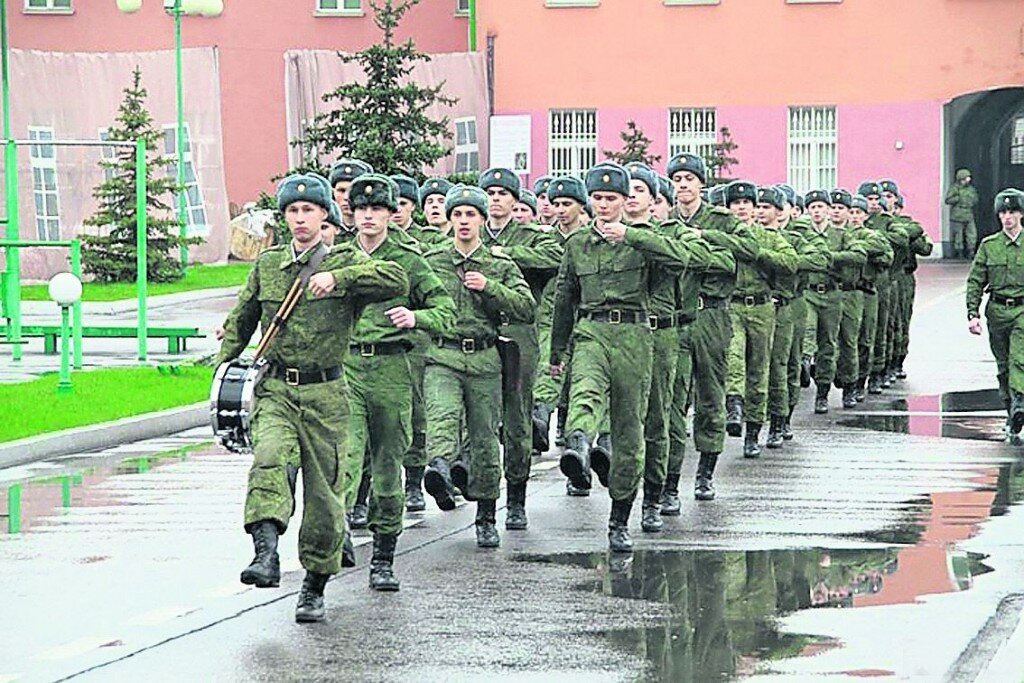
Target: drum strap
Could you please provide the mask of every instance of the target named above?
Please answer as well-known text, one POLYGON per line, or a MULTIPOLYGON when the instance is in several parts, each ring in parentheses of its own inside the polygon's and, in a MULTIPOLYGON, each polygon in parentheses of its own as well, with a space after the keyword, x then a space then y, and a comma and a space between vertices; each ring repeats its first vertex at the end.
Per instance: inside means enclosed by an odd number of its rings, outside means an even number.
POLYGON ((323 262, 329 253, 329 248, 321 242, 317 250, 310 254, 309 259, 300 271, 288 294, 275 314, 256 351, 254 360, 262 357, 265 353, 267 348, 277 334, 285 325, 288 318, 301 298, 303 292, 312 276, 323 262))

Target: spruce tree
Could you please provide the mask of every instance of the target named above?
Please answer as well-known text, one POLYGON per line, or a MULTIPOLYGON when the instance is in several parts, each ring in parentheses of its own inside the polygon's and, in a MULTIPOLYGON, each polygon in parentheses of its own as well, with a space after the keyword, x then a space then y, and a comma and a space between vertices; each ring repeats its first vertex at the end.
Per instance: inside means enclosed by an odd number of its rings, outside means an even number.
POLYGON ((426 114, 427 109, 436 104, 451 106, 459 100, 444 94, 445 81, 433 87, 424 87, 408 79, 417 63, 430 61, 431 57, 417 49, 412 38, 402 44, 395 44, 395 32, 406 12, 421 0, 371 0, 375 23, 383 34, 381 42, 351 55, 338 53, 343 63, 358 63, 364 71, 365 81, 346 83, 322 96, 323 102, 336 104, 335 108, 317 115, 302 139, 292 142, 302 150, 302 168, 320 170, 338 157, 354 157, 370 163, 376 171, 389 174, 403 172, 422 178, 421 170, 432 165, 451 152, 451 125, 447 116, 435 121, 426 114))
MULTIPOLYGON (((180 279, 183 274, 180 262, 174 258, 183 242, 179 234, 179 224, 172 206, 176 184, 172 171, 174 160, 156 153, 163 141, 163 131, 154 126, 152 117, 145 107, 147 92, 141 85, 141 71, 137 66, 132 74, 132 84, 124 90, 124 97, 115 122, 108 132, 110 141, 145 141, 147 152, 147 272, 149 281, 164 282, 180 279)), ((135 163, 135 147, 117 146, 113 160, 102 160, 99 164, 111 176, 94 189, 93 196, 98 202, 98 210, 83 222, 87 225, 97 227, 100 235, 83 235, 83 266, 98 282, 131 282, 137 279, 137 238, 135 163)), ((188 238, 183 243, 194 244, 201 242, 200 238, 188 238)))
POLYGON ((634 162, 640 162, 652 167, 661 160, 661 156, 650 154, 649 149, 652 142, 637 125, 635 121, 631 120, 627 122, 626 129, 619 134, 623 144, 622 150, 618 152, 607 150, 603 151, 607 159, 623 165, 634 162))
POLYGON ((708 186, 712 186, 731 182, 730 172, 733 165, 738 164, 739 160, 733 155, 738 146, 733 140, 728 127, 721 127, 720 132, 720 138, 718 142, 714 143, 711 155, 706 160, 708 179, 708 186))

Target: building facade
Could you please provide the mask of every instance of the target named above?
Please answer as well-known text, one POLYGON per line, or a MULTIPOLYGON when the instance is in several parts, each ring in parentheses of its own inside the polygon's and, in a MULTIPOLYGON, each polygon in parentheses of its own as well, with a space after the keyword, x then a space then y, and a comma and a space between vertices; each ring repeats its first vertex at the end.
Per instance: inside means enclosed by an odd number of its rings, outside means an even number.
POLYGON ((479 4, 479 39, 493 54, 496 114, 531 116, 533 173, 576 173, 621 145, 619 134, 633 120, 653 142, 651 151, 666 160, 681 149, 707 153, 726 127, 738 146, 730 175, 762 183, 789 182, 802 191, 839 185, 854 189, 864 179, 895 178, 907 198, 907 207, 937 241, 942 237, 944 189, 958 167, 971 167, 982 199, 978 227, 992 232, 991 198, 1002 186, 1024 186, 1024 12, 1020 0, 643 0, 526 0, 507 2, 482 0, 479 4))

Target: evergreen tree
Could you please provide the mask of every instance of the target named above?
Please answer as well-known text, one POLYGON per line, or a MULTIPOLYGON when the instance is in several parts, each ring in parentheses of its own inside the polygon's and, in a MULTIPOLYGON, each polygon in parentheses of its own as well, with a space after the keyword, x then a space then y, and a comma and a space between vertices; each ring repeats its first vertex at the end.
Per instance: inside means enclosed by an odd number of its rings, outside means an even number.
MULTIPOLYGON (((163 132, 154 126, 152 117, 145 107, 147 92, 141 85, 141 70, 137 66, 132 75, 132 84, 124 90, 124 98, 114 125, 109 130, 109 140, 114 141, 129 141, 144 140, 147 151, 147 274, 150 281, 164 282, 179 279, 183 274, 180 262, 174 258, 183 242, 179 235, 179 225, 171 206, 176 183, 171 170, 175 161, 155 153, 163 139, 163 132)), ((84 221, 86 225, 98 227, 100 235, 83 235, 83 267, 100 282, 131 282, 137 280, 137 237, 135 159, 135 147, 117 146, 114 160, 101 160, 100 165, 111 176, 93 190, 93 196, 98 202, 98 210, 84 221)), ((198 238, 185 239, 184 244, 195 244, 202 241, 198 238)))
POLYGON ((730 175, 732 166, 739 163, 739 159, 732 155, 739 146, 733 141, 729 127, 721 127, 720 132, 720 140, 714 144, 712 154, 705 160, 708 174, 708 187, 729 182, 734 180, 730 175))
POLYGON ((619 134, 623 144, 622 150, 618 152, 604 150, 605 157, 612 161, 623 165, 634 162, 640 162, 652 167, 661 160, 661 156, 649 154, 649 149, 652 142, 637 125, 635 121, 631 120, 627 122, 626 129, 619 134))
POLYGON ((378 172, 391 174, 402 172, 421 177, 421 169, 431 166, 453 149, 447 143, 452 137, 450 120, 446 117, 433 121, 425 111, 434 104, 453 106, 458 100, 443 94, 445 82, 433 87, 423 87, 408 79, 417 63, 431 61, 430 56, 417 50, 412 38, 403 44, 395 44, 395 32, 406 12, 421 0, 371 0, 375 23, 383 34, 381 42, 353 55, 337 54, 344 63, 358 63, 366 74, 365 82, 349 82, 322 96, 324 103, 335 103, 336 108, 317 115, 302 139, 292 142, 302 148, 303 168, 321 170, 325 163, 339 157, 354 157, 370 163, 378 172))

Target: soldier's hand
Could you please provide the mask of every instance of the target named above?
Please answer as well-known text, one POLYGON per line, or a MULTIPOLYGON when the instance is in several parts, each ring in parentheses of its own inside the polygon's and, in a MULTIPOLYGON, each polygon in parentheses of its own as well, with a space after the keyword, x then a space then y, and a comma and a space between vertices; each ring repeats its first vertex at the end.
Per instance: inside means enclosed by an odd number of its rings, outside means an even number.
POLYGON ((221 341, 225 338, 226 332, 224 325, 218 325, 213 330, 215 338, 219 341, 221 341))
POLYGON ((563 362, 558 364, 553 364, 549 366, 549 370, 550 376, 554 379, 558 379, 562 375, 564 371, 565 365, 563 362))
POLYGON ((982 324, 980 318, 972 318, 968 324, 968 329, 971 334, 978 335, 982 335, 982 324))
POLYGON ((497 256, 502 256, 506 253, 501 245, 496 245, 491 247, 491 254, 497 256))
POLYGON ((486 287, 488 280, 481 272, 469 271, 465 273, 463 283, 467 288, 473 291, 481 291, 486 287))
POLYGON ((334 276, 330 272, 315 273, 309 280, 308 289, 315 297, 322 297, 331 292, 335 289, 336 283, 334 276))
POLYGON ((626 226, 620 222, 612 222, 610 223, 606 223, 601 227, 601 231, 605 239, 613 243, 621 243, 624 241, 626 232, 626 226))
POLYGON ((400 329, 410 329, 416 327, 416 320, 415 313, 409 309, 403 306, 399 306, 390 309, 385 312, 394 326, 400 329))

